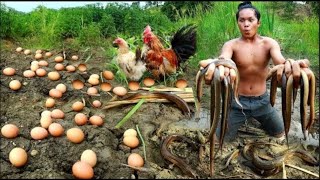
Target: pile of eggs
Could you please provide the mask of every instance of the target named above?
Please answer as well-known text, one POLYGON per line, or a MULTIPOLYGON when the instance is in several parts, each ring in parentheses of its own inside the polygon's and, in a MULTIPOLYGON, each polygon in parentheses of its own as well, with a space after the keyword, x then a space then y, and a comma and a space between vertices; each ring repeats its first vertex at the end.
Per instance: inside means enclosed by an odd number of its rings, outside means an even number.
POLYGON ((73 164, 72 168, 72 172, 75 177, 79 179, 89 179, 93 178, 94 174, 94 172, 93 168, 96 164, 97 162, 97 158, 96 154, 93 150, 89 149, 88 149, 84 151, 83 151, 79 160, 73 164))
MULTIPOLYGON (((88 123, 98 126, 102 126, 104 122, 103 117, 99 115, 92 115, 91 117, 81 112, 85 106, 85 102, 75 101, 72 105, 72 110, 77 113, 74 117, 74 121, 77 126, 69 129, 66 132, 62 125, 58 122, 53 122, 57 119, 64 119, 65 115, 63 111, 59 109, 53 109, 52 111, 46 110, 41 113, 39 126, 33 127, 30 131, 30 135, 33 140, 42 140, 46 138, 50 135, 53 137, 59 137, 65 134, 69 141, 76 144, 83 142, 85 138, 85 133, 78 127, 88 123)), ((53 52, 44 52, 38 49, 33 56, 35 60, 30 63, 30 69, 26 69, 22 74, 24 78, 31 78, 36 76, 41 77, 46 77, 52 81, 57 81, 61 79, 61 70, 70 73, 74 72, 78 69, 80 73, 87 73, 87 66, 83 63, 76 65, 69 64, 65 65, 65 59, 61 56, 52 57, 53 52), (52 71, 48 72, 49 58, 52 58, 55 64, 52 71)), ((97 74, 91 74, 87 82, 91 86, 87 88, 87 94, 93 96, 98 94, 99 92, 97 87, 106 92, 112 91, 115 95, 122 96, 126 95, 129 91, 123 86, 118 86, 114 87, 107 81, 114 80, 114 74, 110 71, 106 70, 101 73, 101 77, 97 74), (102 76, 106 81, 103 81, 102 76)), ((72 173, 76 178, 85 179, 93 178, 94 174, 93 168, 97 162, 97 157, 94 151, 88 149, 83 152, 79 161, 75 162, 72 167, 72 173)), ((16 167, 22 167, 28 162, 28 154, 23 148, 15 147, 9 152, 9 161, 16 167)), ((64 93, 68 90, 67 85, 61 83, 49 91, 49 96, 46 100, 44 106, 47 108, 52 108, 56 105, 56 100, 62 97, 64 93)), ((123 144, 133 149, 138 147, 140 142, 137 136, 137 131, 133 129, 127 129, 123 135, 123 144)), ((16 138, 19 134, 19 128, 13 124, 6 124, 1 129, 2 136, 9 139, 16 138)), ((128 165, 135 167, 141 167, 145 164, 143 158, 137 153, 131 153, 128 157, 127 161, 128 165)), ((21 89, 22 85, 21 80, 12 79, 9 84, 9 88, 15 91, 21 89)), ((85 83, 79 79, 75 79, 70 86, 79 91, 85 87, 85 83)), ((140 89, 140 84, 136 81, 130 81, 128 84, 128 90, 135 91, 140 89)), ((16 75, 16 69, 9 67, 5 67, 2 72, 7 76, 12 76, 16 75)), ((151 87, 155 84, 155 80, 149 77, 142 80, 142 84, 147 87, 151 87)), ((178 79, 174 85, 178 88, 183 88, 187 87, 187 81, 183 79, 178 79)), ((29 56, 32 52, 30 49, 25 49, 18 47, 15 51, 29 56)), ((101 107, 102 103, 98 100, 94 100, 91 105, 96 108, 101 107)), ((76 61, 79 60, 79 56, 73 55, 70 60, 76 61)))

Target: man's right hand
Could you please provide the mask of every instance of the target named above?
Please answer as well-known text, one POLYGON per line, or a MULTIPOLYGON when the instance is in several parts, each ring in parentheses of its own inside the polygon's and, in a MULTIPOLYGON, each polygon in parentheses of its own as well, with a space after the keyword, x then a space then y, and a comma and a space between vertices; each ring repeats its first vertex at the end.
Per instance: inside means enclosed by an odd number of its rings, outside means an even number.
POLYGON ((214 63, 211 63, 215 60, 213 59, 206 59, 208 60, 203 60, 199 62, 200 68, 203 69, 207 67, 208 66, 209 66, 207 71, 205 75, 205 82, 206 84, 210 84, 210 83, 213 78, 214 71, 216 67, 214 63))
POLYGON ((210 85, 212 80, 214 76, 215 67, 216 68, 218 68, 220 73, 220 80, 221 80, 225 79, 223 78, 230 75, 230 80, 232 84, 236 78, 236 73, 234 69, 220 65, 217 66, 213 63, 212 62, 217 59, 206 59, 208 60, 203 60, 199 62, 200 66, 201 69, 205 68, 208 66, 209 66, 205 75, 205 83, 208 85, 210 85))

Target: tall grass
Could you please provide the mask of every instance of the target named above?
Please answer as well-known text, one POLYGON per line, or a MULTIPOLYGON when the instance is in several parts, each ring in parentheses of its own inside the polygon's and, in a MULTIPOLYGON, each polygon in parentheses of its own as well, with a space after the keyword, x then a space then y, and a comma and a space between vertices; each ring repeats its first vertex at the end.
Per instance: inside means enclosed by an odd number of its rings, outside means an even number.
MULTIPOLYGON (((311 60, 311 66, 317 68, 319 65, 319 25, 318 18, 313 18, 307 17, 302 22, 292 21, 282 21, 277 16, 271 2, 253 2, 253 5, 261 12, 261 25, 259 28, 258 33, 263 36, 268 36, 278 41, 283 51, 284 55, 294 56, 293 59, 303 58, 307 58, 311 60)), ((201 12, 200 10, 195 20, 198 25, 198 38, 197 45, 198 45, 196 57, 191 59, 190 65, 194 67, 198 66, 198 61, 218 56, 224 43, 229 40, 240 36, 235 16, 239 2, 215 2, 212 10, 208 12, 201 12)))
POLYGON ((282 22, 277 28, 277 38, 280 39, 280 44, 283 49, 284 53, 294 59, 298 59, 307 58, 310 60, 313 67, 319 67, 319 19, 314 17, 312 18, 307 18, 299 22, 294 21, 290 22, 282 22))
POLYGON ((196 58, 192 59, 191 66, 197 66, 199 60, 206 59, 217 56, 219 53, 222 46, 224 42, 230 39, 237 37, 239 34, 237 28, 235 17, 237 2, 215 2, 212 10, 207 12, 199 12, 196 18, 198 23, 198 35, 197 40, 198 38, 197 44, 198 48, 196 58))
POLYGON ((40 6, 33 12, 29 14, 30 19, 29 22, 29 27, 33 33, 28 36, 21 39, 21 40, 25 45, 26 46, 33 49, 49 49, 55 46, 60 42, 60 38, 58 33, 56 32, 58 20, 60 16, 60 13, 58 12, 49 11, 47 8, 40 6))

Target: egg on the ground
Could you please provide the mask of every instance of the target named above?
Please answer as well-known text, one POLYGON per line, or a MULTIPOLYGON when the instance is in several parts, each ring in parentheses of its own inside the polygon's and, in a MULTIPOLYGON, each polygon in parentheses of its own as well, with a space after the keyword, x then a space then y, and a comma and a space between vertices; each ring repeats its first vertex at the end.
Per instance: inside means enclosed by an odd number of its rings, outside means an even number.
POLYGON ((12 149, 9 154, 9 160, 13 166, 17 167, 21 167, 25 165, 27 163, 28 157, 27 153, 24 149, 19 147, 16 147, 12 149))
POLYGON ((127 94, 127 92, 126 88, 125 88, 121 86, 118 86, 113 88, 113 93, 119 96, 123 96, 127 94))
POLYGON ((144 161, 142 157, 137 153, 131 153, 128 157, 127 164, 128 162, 128 165, 135 167, 143 167, 144 163, 144 161))
POLYGON ((87 163, 82 161, 77 161, 77 162, 73 164, 72 168, 72 172, 75 177, 79 179, 89 179, 93 178, 94 174, 93 168, 87 163))
POLYGON ((10 67, 5 67, 7 68, 3 69, 3 74, 9 76, 13 76, 15 73, 15 69, 10 67))
POLYGON ((20 81, 18 80, 14 80, 10 81, 9 85, 10 89, 15 90, 19 90, 20 89, 22 85, 20 81))
POLYGON ((155 80, 149 77, 148 77, 143 80, 143 84, 148 87, 149 87, 155 84, 155 80))
POLYGON ((14 138, 18 136, 19 132, 19 128, 14 124, 8 124, 4 125, 1 129, 1 133, 4 137, 9 138, 14 138))
POLYGON ((84 133, 80 128, 76 127, 68 129, 66 133, 67 137, 68 140, 72 142, 77 144, 82 142, 84 139, 85 134, 84 133))
POLYGON ((84 162, 86 162, 92 167, 94 167, 95 166, 97 162, 97 158, 96 154, 93 150, 89 149, 88 149, 84 151, 83 152, 81 155, 80 160, 84 162))

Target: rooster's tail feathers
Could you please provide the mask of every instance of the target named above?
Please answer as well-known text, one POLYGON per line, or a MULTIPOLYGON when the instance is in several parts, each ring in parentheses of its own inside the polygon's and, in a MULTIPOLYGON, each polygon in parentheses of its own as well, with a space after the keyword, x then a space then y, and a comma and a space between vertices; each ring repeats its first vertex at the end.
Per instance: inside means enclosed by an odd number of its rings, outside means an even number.
POLYGON ((179 59, 179 63, 186 61, 189 57, 195 54, 196 50, 196 35, 197 37, 196 30, 196 26, 192 24, 187 24, 189 25, 184 26, 177 31, 173 37, 171 41, 171 45, 173 50, 174 50, 177 55, 179 59))

